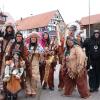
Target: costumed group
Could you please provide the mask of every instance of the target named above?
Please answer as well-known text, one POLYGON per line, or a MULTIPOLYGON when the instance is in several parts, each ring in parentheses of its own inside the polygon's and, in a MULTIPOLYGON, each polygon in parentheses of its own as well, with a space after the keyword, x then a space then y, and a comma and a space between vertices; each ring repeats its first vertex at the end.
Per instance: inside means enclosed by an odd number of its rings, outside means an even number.
MULTIPOLYGON (((54 72, 57 68, 57 63, 58 61, 60 65, 59 76, 58 74, 59 80, 58 89, 59 91, 63 91, 63 95, 67 96, 71 96, 73 91, 77 89, 81 97, 86 99, 90 96, 90 92, 97 91, 99 87, 100 81, 100 75, 98 75, 99 77, 98 76, 99 79, 95 80, 95 77, 93 72, 89 72, 89 85, 88 87, 87 74, 88 70, 90 70, 89 63, 91 58, 92 64, 92 66, 96 66, 94 58, 95 59, 94 55, 92 58, 93 53, 92 48, 94 42, 90 44, 91 39, 87 39, 84 43, 82 43, 80 35, 77 35, 77 38, 74 37, 74 32, 73 34, 71 30, 70 32, 68 37, 67 35, 66 39, 63 38, 59 41, 61 42, 60 46, 57 42, 57 37, 50 37, 48 33, 49 32, 45 32, 40 36, 37 31, 36 33, 35 31, 29 34, 26 41, 23 37, 23 34, 19 31, 15 33, 15 31, 12 25, 8 24, 3 32, 0 33, 0 92, 1 92, 0 96, 1 100, 17 100, 19 91, 24 90, 25 95, 27 96, 31 96, 35 97, 37 95, 38 91, 38 83, 42 83, 41 84, 42 89, 50 89, 51 92, 55 89, 54 86, 54 72), (88 57, 90 57, 89 59, 88 61, 88 57)), ((98 41, 97 43, 93 49, 95 50, 94 53, 96 52, 97 53, 100 45, 98 41)), ((93 33, 99 34, 98 33, 100 32, 97 31, 93 33)), ((98 58, 97 59, 99 58, 99 54, 97 54, 98 58)), ((95 37, 95 34, 93 36, 95 37)))

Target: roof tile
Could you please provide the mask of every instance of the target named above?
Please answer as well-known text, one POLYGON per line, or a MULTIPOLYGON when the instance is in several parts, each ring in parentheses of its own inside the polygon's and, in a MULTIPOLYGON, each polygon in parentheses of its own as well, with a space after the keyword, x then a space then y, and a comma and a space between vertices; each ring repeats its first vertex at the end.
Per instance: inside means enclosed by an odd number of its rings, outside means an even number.
MULTIPOLYGON (((90 24, 100 23, 100 14, 95 14, 97 15, 91 15, 90 18, 90 24)), ((84 25, 88 25, 89 23, 89 16, 87 17, 83 17, 81 20, 81 24, 84 25)))
POLYGON ((55 11, 53 11, 41 14, 29 17, 25 18, 21 20, 16 21, 16 25, 18 26, 16 26, 18 30, 24 30, 36 28, 41 27, 47 26, 50 20, 54 15, 56 13, 56 9, 55 11))

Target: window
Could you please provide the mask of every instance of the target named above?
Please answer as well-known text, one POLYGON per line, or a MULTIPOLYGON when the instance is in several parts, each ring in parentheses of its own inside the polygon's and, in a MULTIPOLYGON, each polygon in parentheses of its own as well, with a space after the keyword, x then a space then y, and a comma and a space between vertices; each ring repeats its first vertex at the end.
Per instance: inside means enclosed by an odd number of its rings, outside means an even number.
POLYGON ((40 31, 38 30, 40 29, 36 28, 36 32, 40 31))
POLYGON ((28 30, 29 32, 30 34, 32 31, 32 29, 28 30))
POLYGON ((56 16, 56 18, 59 18, 59 16, 56 16))

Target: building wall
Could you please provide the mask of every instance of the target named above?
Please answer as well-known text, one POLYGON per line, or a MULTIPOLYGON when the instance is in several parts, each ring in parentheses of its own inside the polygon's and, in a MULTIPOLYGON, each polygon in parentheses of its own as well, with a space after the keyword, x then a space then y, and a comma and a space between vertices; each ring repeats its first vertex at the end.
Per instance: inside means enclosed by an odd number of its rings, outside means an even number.
POLYGON ((3 17, 1 14, 0 17, 0 24, 4 24, 6 21, 6 17, 3 17))
POLYGON ((27 30, 25 30, 21 31, 24 37, 25 37, 30 33, 33 31, 39 32, 43 32, 47 30, 47 26, 45 27, 35 28, 27 30))
POLYGON ((63 19, 59 12, 58 10, 48 24, 48 31, 56 31, 56 27, 57 23, 61 23, 59 22, 63 21, 63 19))
POLYGON ((90 25, 90 35, 89 34, 89 25, 87 25, 86 27, 85 25, 86 33, 86 37, 87 37, 91 36, 93 33, 93 25, 90 25))
MULTIPOLYGON (((98 29, 99 31, 100 29, 100 23, 98 23, 96 24, 90 25, 90 36, 93 35, 94 30, 98 29)), ((87 25, 83 27, 86 29, 86 36, 89 37, 89 25, 87 25)))
POLYGON ((52 19, 51 17, 51 19, 47 26, 43 27, 35 28, 28 30, 21 31, 26 38, 26 35, 32 32, 33 31, 42 32, 46 31, 50 33, 52 33, 49 31, 56 31, 56 24, 62 21, 63 21, 63 19, 59 12, 58 10, 53 17, 52 19))

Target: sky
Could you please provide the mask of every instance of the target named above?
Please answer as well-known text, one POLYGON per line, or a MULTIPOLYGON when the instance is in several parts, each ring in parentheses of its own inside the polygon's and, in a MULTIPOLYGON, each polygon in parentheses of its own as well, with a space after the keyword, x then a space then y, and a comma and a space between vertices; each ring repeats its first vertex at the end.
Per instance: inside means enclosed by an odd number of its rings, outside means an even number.
MULTIPOLYGON (((66 23, 70 23, 76 20, 78 20, 85 16, 88 16, 89 14, 89 0, 0 0, 0 6, 1 10, 6 11, 4 12, 9 12, 15 20, 17 20, 21 18, 21 17, 24 18, 32 15, 36 15, 42 13, 54 10, 59 10, 62 16, 66 23)), ((91 15, 100 13, 100 0, 90 0, 90 13, 91 15)))

